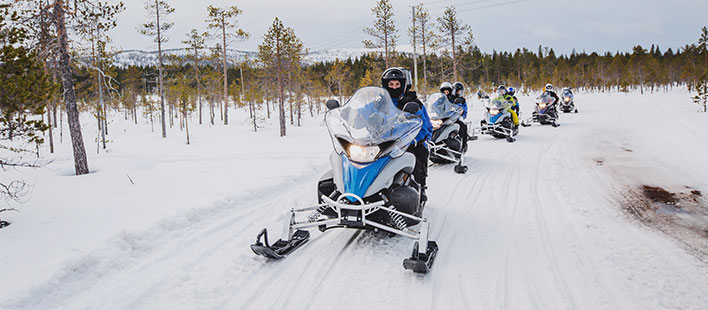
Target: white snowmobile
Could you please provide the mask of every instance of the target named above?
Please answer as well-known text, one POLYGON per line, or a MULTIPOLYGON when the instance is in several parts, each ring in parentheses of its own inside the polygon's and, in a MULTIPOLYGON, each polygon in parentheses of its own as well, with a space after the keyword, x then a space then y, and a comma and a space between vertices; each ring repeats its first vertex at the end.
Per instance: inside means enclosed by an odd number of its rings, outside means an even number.
POLYGON ((404 268, 419 273, 426 273, 430 270, 438 250, 437 242, 428 240, 429 223, 422 215, 424 204, 420 197, 420 185, 413 180, 412 174, 416 161, 414 155, 405 151, 422 127, 422 121, 416 114, 419 105, 411 102, 405 105, 404 111, 399 110, 393 103, 387 91, 378 87, 366 87, 358 90, 343 107, 335 100, 330 100, 327 104, 329 110, 324 117, 335 150, 330 155, 331 170, 324 174, 318 184, 319 205, 301 209, 291 209, 285 222, 282 238, 274 243, 269 243, 267 230, 263 229, 258 235, 256 243, 251 245, 252 252, 271 259, 283 258, 308 241, 310 234, 307 229, 317 227, 322 233, 331 228, 346 228, 380 230, 415 240, 411 257, 403 261, 404 268))
POLYGON ((487 134, 499 139, 505 138, 509 142, 514 142, 515 140, 514 136, 518 135, 518 128, 515 128, 511 114, 508 110, 511 104, 512 103, 499 96, 490 100, 486 104, 486 110, 485 119, 480 122, 481 134, 487 134))
POLYGON ((454 171, 458 173, 466 173, 467 167, 463 165, 465 149, 463 149, 463 142, 459 134, 460 126, 456 123, 463 113, 463 108, 455 104, 450 103, 446 95, 442 93, 436 93, 430 95, 426 101, 427 109, 433 128, 432 140, 429 142, 430 160, 434 163, 442 164, 455 163, 454 171))
POLYGON ((522 125, 526 127, 531 126, 531 122, 537 122, 544 126, 549 124, 555 127, 561 126, 557 122, 558 118, 557 103, 553 102, 556 100, 549 94, 545 92, 536 98, 536 102, 535 109, 533 113, 531 118, 522 122, 522 125))
POLYGON ((574 104, 574 96, 572 92, 571 92, 569 88, 564 88, 561 93, 560 99, 560 110, 565 113, 569 113, 574 111, 574 113, 578 113, 577 107, 574 104))

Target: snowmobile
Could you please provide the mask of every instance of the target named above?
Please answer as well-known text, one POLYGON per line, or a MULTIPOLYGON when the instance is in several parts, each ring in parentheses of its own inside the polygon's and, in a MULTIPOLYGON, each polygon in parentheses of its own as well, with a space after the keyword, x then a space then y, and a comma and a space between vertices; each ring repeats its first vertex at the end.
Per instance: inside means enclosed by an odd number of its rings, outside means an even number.
POLYGON ((329 158, 332 169, 323 175, 318 183, 318 205, 299 209, 291 209, 285 221, 282 238, 273 243, 268 243, 268 232, 264 228, 257 236, 256 242, 250 246, 254 253, 272 259, 284 258, 309 240, 310 234, 309 229, 317 227, 322 232, 335 228, 362 229, 387 232, 391 235, 399 235, 415 240, 411 256, 403 261, 404 268, 417 273, 428 273, 438 251, 437 243, 429 239, 429 222, 422 215, 425 204, 421 199, 421 186, 411 177, 416 161, 414 155, 405 151, 422 127, 422 120, 415 114, 418 110, 418 104, 411 102, 405 105, 403 111, 396 107, 385 89, 377 87, 366 87, 357 90, 347 103, 342 106, 335 99, 327 102, 328 111, 324 117, 334 148, 329 158))
POLYGON ((573 113, 578 113, 578 111, 574 104, 574 96, 572 92, 571 92, 569 88, 564 88, 561 93, 560 99, 560 110, 565 113, 569 113, 573 111, 575 112, 573 113))
POLYGON ((531 122, 537 122, 543 125, 551 124, 554 128, 560 126, 557 122, 558 118, 557 104, 554 99, 550 94, 544 92, 543 94, 536 98, 536 104, 531 118, 526 120, 522 122, 522 125, 526 127, 531 126, 531 122))
POLYGON ((515 128, 511 114, 508 110, 512 103, 501 97, 497 97, 486 102, 486 108, 485 119, 480 122, 481 134, 488 134, 499 139, 505 138, 509 142, 514 142, 515 140, 514 136, 518 135, 518 128, 515 128))
POLYGON ((443 164, 456 163, 454 170, 458 173, 465 173, 468 169, 463 164, 465 149, 463 149, 463 142, 459 134, 460 126, 456 123, 464 112, 463 108, 450 102, 445 94, 441 93, 436 93, 429 96, 426 101, 427 109, 433 128, 432 138, 429 143, 430 159, 433 163, 443 164))

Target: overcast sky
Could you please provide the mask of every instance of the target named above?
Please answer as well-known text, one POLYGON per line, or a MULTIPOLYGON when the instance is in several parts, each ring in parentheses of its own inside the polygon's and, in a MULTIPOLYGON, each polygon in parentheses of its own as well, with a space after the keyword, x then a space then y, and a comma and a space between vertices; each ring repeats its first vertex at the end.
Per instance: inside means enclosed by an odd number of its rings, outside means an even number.
MULTIPOLYGON (((448 1, 432 0, 423 2, 434 18, 440 16, 445 6, 454 5, 462 21, 470 25, 481 51, 511 51, 524 46, 536 52, 538 45, 551 47, 558 53, 570 53, 574 47, 578 51, 628 51, 638 43, 647 48, 652 44, 658 44, 663 51, 670 47, 675 49, 697 41, 702 27, 708 25, 708 1, 704 0, 523 0, 468 0, 448 1)), ((239 26, 252 35, 247 41, 233 44, 234 49, 255 51, 276 16, 288 27, 292 27, 311 51, 340 47, 363 48, 361 41, 367 37, 362 31, 363 27, 370 26, 374 19, 370 9, 375 5, 375 0, 328 1, 320 0, 256 0, 238 1, 210 0, 200 1, 186 0, 168 1, 176 10, 166 18, 176 25, 166 33, 170 40, 165 48, 181 48, 186 33, 193 28, 206 32, 207 4, 223 7, 235 5, 245 11, 239 18, 239 26)), ((112 33, 116 47, 125 49, 155 50, 156 46, 150 39, 137 33, 136 26, 149 20, 142 0, 123 0, 127 9, 118 16, 118 26, 112 33)), ((392 0, 400 38, 398 44, 410 44, 407 31, 411 24, 411 6, 422 1, 392 0)))

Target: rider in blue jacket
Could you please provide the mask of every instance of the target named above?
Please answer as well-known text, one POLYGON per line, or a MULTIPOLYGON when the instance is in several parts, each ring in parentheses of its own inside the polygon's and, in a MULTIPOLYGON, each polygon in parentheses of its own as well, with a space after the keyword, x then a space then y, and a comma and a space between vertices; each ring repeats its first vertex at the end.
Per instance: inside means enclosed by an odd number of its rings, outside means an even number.
POLYGON ((415 91, 411 90, 412 86, 410 72, 402 68, 394 67, 385 70, 381 77, 381 86, 388 91, 394 104, 402 110, 406 103, 411 102, 417 103, 419 108, 416 114, 422 119, 423 125, 417 136, 406 151, 411 152, 416 158, 416 164, 414 168, 413 175, 414 180, 421 185, 421 201, 428 200, 425 194, 428 162, 429 153, 426 141, 431 139, 433 130, 431 121, 424 104, 418 99, 415 91))

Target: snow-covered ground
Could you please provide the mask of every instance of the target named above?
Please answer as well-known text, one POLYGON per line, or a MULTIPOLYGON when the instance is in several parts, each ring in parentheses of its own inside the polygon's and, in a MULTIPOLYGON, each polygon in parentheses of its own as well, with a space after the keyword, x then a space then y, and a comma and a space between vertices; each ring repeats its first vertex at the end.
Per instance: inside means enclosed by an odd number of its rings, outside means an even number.
MULTIPOLYGON (((183 134, 175 127, 164 140, 146 124, 134 125, 117 115, 111 120, 109 151, 96 154, 94 121, 83 119, 92 174, 75 177, 67 133, 50 166, 21 174, 35 185, 30 200, 16 207, 22 212, 3 212, 1 216, 13 224, 0 230, 0 308, 7 309, 447 309, 705 309, 708 299, 708 249, 700 241, 708 236, 683 237, 642 223, 624 211, 642 185, 658 186, 677 193, 691 189, 708 193, 708 119, 692 104, 686 91, 674 90, 668 93, 596 94, 580 93, 575 97, 581 113, 561 115, 561 128, 536 125, 522 130, 516 143, 485 137, 471 143, 466 160, 470 170, 464 175, 455 174, 450 166, 431 166, 426 216, 431 220, 431 235, 441 248, 431 273, 419 276, 403 269, 400 261, 410 253, 412 241, 363 231, 331 230, 324 234, 313 232, 312 241, 283 261, 269 261, 254 255, 248 247, 263 226, 277 231, 288 208, 315 203, 315 182, 327 168, 331 143, 320 119, 306 119, 303 128, 289 128, 287 138, 279 138, 275 121, 257 133, 250 131, 244 111, 233 112, 231 126, 190 124, 193 145, 185 145, 183 134)), ((530 116, 532 98, 521 96, 523 116, 530 116)), ((480 119, 482 111, 478 101, 472 100, 472 120, 480 119)), ((679 214, 708 229, 702 217, 679 214)), ((17 177, 20 171, 3 171, 3 178, 17 177)), ((707 205, 704 197, 697 197, 698 204, 707 205)))

